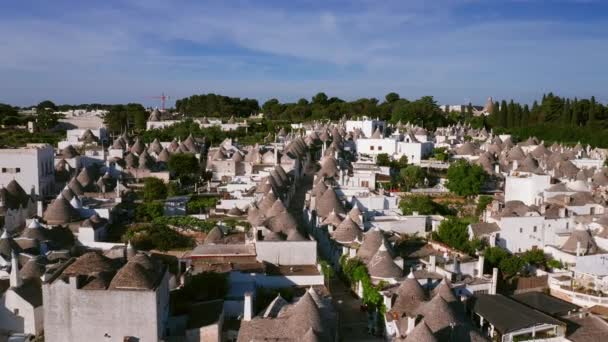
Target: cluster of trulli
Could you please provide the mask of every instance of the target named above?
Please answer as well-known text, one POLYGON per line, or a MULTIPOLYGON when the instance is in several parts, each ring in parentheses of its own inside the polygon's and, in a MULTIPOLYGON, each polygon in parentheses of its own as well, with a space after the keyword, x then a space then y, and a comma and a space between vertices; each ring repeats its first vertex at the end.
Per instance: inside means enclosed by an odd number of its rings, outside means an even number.
POLYGON ((320 297, 314 289, 310 288, 295 302, 291 304, 278 295, 258 316, 242 319, 237 340, 245 342, 263 340, 316 342, 321 341, 335 341, 337 317, 329 299, 320 297))
POLYGON ((427 342, 442 341, 468 341, 475 342, 488 341, 488 339, 479 333, 468 321, 462 305, 455 296, 447 279, 443 279, 440 285, 431 291, 425 290, 411 272, 408 276, 396 289, 384 292, 389 299, 384 303, 388 302, 386 316, 387 325, 391 325, 395 333, 394 340, 399 341, 416 342, 423 341, 427 342))
POLYGON ((125 169, 160 170, 166 169, 166 164, 169 160, 171 154, 184 153, 200 154, 204 152, 206 148, 205 139, 199 140, 194 138, 191 134, 184 140, 173 139, 170 143, 163 144, 157 138, 147 146, 138 136, 132 143, 126 134, 124 134, 115 139, 110 149, 122 152, 122 156, 113 158, 113 161, 125 169))
POLYGON ((548 148, 544 143, 534 138, 530 138, 525 141, 515 144, 509 137, 502 141, 499 136, 494 136, 481 143, 468 141, 453 150, 456 156, 474 156, 471 160, 483 167, 486 172, 493 175, 504 175, 513 172, 522 172, 540 174, 548 174, 557 179, 565 181, 573 181, 579 179, 589 182, 593 186, 604 186, 608 185, 605 168, 578 168, 572 160, 587 158, 601 160, 605 159, 605 150, 588 147, 583 147, 580 143, 573 147, 554 144, 548 148))

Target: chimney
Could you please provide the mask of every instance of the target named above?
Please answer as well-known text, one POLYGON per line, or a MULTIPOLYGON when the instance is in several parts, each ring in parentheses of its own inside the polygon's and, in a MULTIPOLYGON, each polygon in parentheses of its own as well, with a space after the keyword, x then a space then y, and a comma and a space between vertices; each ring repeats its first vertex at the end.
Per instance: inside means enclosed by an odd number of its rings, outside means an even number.
POLYGON ((383 299, 384 305, 386 309, 387 312, 391 310, 392 308, 392 296, 387 294, 383 294, 383 299))
POLYGON ((494 167, 494 172, 497 174, 501 173, 500 172, 500 166, 499 164, 495 164, 494 167))
POLYGON ((576 255, 577 257, 581 256, 581 242, 579 241, 577 241, 576 246, 576 255))
POLYGON ((483 276, 485 260, 485 256, 482 254, 480 254, 478 258, 478 262, 477 267, 478 272, 477 276, 481 278, 483 276))
POLYGON ((490 293, 488 293, 494 295, 496 294, 498 278, 498 268, 494 267, 496 268, 493 268, 492 279, 490 293))
POLYGON ((246 292, 244 296, 244 305, 243 320, 246 321, 251 321, 252 317, 252 309, 253 311, 252 304, 253 306, 252 299, 252 293, 250 292, 246 292))
POLYGON ((275 163, 273 164, 278 165, 279 162, 278 157, 278 148, 275 144, 274 151, 274 157, 275 163))
POLYGON ((43 211, 44 213, 43 204, 42 200, 38 200, 37 203, 37 216, 39 217, 43 217, 43 211))
POLYGON ((559 208, 559 216, 560 218, 564 218, 566 215, 566 208, 559 208))
POLYGON ((131 243, 131 241, 129 240, 126 248, 125 255, 127 260, 129 260, 136 255, 136 250, 131 243))
POLYGON ((406 335, 408 335, 412 332, 415 327, 416 323, 416 317, 410 317, 408 314, 407 318, 407 322, 408 322, 407 328, 406 335))
POLYGON ((69 277, 69 284, 72 289, 78 289, 78 277, 74 275, 69 277))
POLYGON ((22 282, 21 278, 19 274, 19 267, 17 253, 14 251, 12 251, 11 256, 11 264, 10 283, 10 287, 12 288, 16 288, 20 286, 21 286, 22 282))
POLYGON ((436 255, 430 255, 430 266, 429 271, 432 272, 436 272, 436 255))

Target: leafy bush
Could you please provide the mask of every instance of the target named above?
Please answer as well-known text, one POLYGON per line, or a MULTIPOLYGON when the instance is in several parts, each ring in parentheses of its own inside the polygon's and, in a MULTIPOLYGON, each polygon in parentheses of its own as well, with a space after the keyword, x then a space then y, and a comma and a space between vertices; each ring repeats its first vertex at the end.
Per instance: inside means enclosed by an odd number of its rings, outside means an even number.
POLYGON ((167 196, 167 187, 163 181, 157 178, 151 177, 144 179, 143 196, 144 201, 151 201, 165 199, 167 196))
POLYGON ((209 232, 217 225, 217 221, 213 220, 202 220, 194 217, 186 216, 162 216, 160 217, 156 217, 153 222, 154 224, 174 226, 186 230, 191 230, 205 232, 209 232))
POLYGON ((492 196, 484 195, 480 195, 477 200, 476 211, 475 211, 477 216, 481 215, 482 213, 489 204, 493 201, 493 197, 492 196))
POLYGON ((217 203, 218 199, 215 197, 192 197, 187 204, 187 212, 190 214, 197 214, 206 212, 210 209, 215 207, 217 203))
POLYGON ((433 235, 434 239, 460 251, 470 254, 475 253, 474 244, 469 241, 468 228, 469 222, 466 220, 453 217, 442 221, 437 230, 433 235))
POLYGON ((183 249, 192 248, 195 244, 192 238, 185 236, 162 224, 152 223, 154 224, 142 224, 131 226, 123 236, 123 242, 131 241, 135 248, 142 250, 152 250, 154 249, 162 251, 177 249, 183 249))
POLYGON ((164 214, 164 204, 161 202, 145 202, 137 205, 135 209, 135 215, 136 221, 141 222, 150 222, 159 217, 162 217, 164 214))
POLYGON ((479 193, 488 176, 481 166, 475 164, 471 164, 464 160, 460 160, 450 165, 447 171, 447 182, 446 187, 452 192, 460 196, 471 196, 479 193))
POLYGON ((403 215, 411 215, 415 212, 417 212, 421 215, 433 215, 431 214, 448 215, 453 214, 451 210, 445 206, 441 204, 434 202, 430 196, 426 195, 409 195, 411 196, 404 197, 400 200, 399 205, 403 215))

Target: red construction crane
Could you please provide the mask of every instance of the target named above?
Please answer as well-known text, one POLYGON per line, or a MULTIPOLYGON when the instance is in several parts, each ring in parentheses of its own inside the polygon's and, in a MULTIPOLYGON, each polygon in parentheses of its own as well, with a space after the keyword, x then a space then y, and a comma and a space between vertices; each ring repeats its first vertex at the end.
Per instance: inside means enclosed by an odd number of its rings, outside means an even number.
POLYGON ((165 106, 166 102, 167 99, 171 99, 171 97, 167 95, 164 94, 164 92, 159 96, 155 96, 149 97, 155 99, 160 99, 161 101, 161 109, 164 113, 165 110, 165 106))

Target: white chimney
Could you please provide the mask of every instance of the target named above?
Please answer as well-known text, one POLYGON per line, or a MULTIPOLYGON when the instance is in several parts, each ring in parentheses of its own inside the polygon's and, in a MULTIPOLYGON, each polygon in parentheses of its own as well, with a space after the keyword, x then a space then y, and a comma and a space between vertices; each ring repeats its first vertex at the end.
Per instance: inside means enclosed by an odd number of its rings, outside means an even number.
POLYGON ((494 295, 496 294, 498 278, 498 268, 493 268, 492 279, 491 285, 490 294, 494 295))
POLYGON ((408 335, 412 332, 415 327, 416 323, 416 317, 410 317, 408 314, 407 318, 407 322, 408 322, 407 328, 406 335, 408 335))
POLYGON ((38 200, 37 203, 37 216, 39 217, 43 217, 43 211, 44 213, 43 204, 42 200, 38 200))
POLYGON ((480 254, 478 260, 478 264, 477 266, 478 272, 477 276, 480 277, 484 276, 483 275, 484 270, 485 256, 482 254, 480 254))
POLYGON ((252 293, 250 292, 246 292, 244 296, 244 305, 243 320, 246 321, 251 321, 252 317, 252 313, 253 309, 252 304, 253 306, 252 299, 252 293))
POLYGON ((577 257, 581 256, 581 242, 579 241, 577 241, 576 246, 576 255, 577 257))
POLYGON ((430 255, 430 266, 429 271, 432 272, 436 272, 436 255, 430 255))
POLYGON ((11 256, 11 264, 10 283, 10 287, 12 288, 16 288, 20 286, 21 286, 22 282, 21 278, 19 274, 19 267, 17 255, 15 251, 12 251, 11 256))
POLYGON ((383 296, 383 300, 386 310, 386 312, 390 311, 392 308, 392 296, 390 295, 384 294, 383 296))

